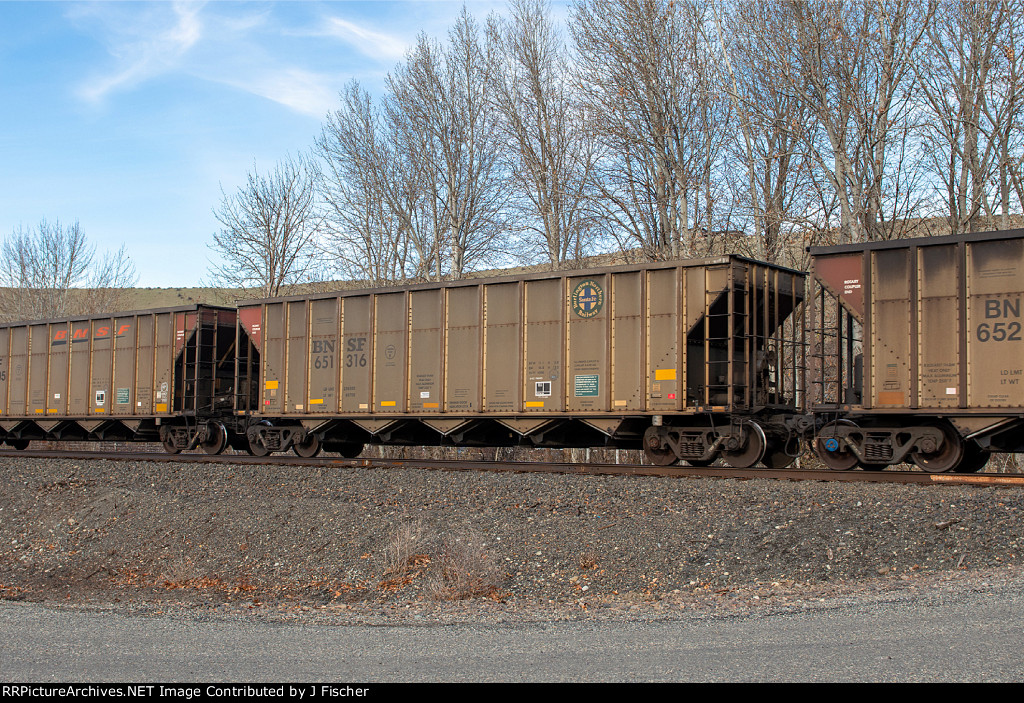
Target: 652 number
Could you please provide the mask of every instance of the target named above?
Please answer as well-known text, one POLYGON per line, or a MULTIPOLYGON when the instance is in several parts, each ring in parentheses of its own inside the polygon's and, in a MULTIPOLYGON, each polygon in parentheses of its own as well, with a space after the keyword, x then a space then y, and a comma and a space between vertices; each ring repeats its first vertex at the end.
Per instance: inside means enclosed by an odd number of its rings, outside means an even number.
POLYGON ((1020 322, 998 322, 990 324, 986 323, 979 324, 976 330, 976 337, 978 341, 983 343, 990 341, 998 342, 1005 341, 1021 341, 1021 334, 1022 326, 1020 322))

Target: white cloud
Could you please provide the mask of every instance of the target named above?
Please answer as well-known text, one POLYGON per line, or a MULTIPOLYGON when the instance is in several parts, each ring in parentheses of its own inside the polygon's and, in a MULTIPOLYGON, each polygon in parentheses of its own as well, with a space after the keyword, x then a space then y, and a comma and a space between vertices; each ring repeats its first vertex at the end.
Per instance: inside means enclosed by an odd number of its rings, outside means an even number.
POLYGON ((168 19, 162 11, 165 6, 157 6, 158 13, 149 12, 128 17, 121 12, 100 15, 96 12, 81 14, 100 19, 109 38, 109 52, 117 58, 118 68, 112 73, 92 78, 79 87, 79 95, 91 102, 99 102, 115 90, 133 87, 151 78, 177 69, 186 55, 203 37, 203 25, 198 16, 202 5, 176 2, 172 6, 174 23, 167 27, 168 19))
POLYGON ((298 69, 291 68, 269 71, 262 71, 243 77, 236 76, 219 80, 219 82, 262 97, 285 106, 298 112, 318 118, 323 118, 336 104, 337 88, 330 77, 298 69))
POLYGON ((372 58, 380 60, 399 60, 404 56, 407 46, 404 41, 396 37, 374 31, 338 17, 330 17, 325 20, 325 24, 321 34, 338 38, 350 44, 362 53, 372 58))

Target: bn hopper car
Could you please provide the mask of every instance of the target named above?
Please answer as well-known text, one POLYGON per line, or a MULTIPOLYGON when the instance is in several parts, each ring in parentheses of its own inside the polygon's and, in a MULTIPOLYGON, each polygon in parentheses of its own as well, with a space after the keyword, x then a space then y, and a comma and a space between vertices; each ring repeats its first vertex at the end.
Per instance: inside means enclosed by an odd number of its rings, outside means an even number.
POLYGON ((812 257, 810 387, 809 402, 820 426, 814 447, 825 464, 837 470, 859 466, 875 468, 908 461, 930 471, 978 471, 993 452, 1024 452, 1024 237, 1024 229, 809 249, 812 257))

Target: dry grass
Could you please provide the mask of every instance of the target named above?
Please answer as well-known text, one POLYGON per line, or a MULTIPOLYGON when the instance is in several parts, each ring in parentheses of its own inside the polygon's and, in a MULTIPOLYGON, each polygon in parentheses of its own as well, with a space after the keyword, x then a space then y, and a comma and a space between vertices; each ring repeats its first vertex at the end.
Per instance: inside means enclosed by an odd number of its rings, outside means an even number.
POLYGON ((427 528, 420 520, 401 524, 392 534, 383 551, 385 570, 386 574, 393 577, 400 577, 406 575, 412 567, 429 560, 422 554, 429 549, 429 533, 427 528))
POLYGON ((492 561, 486 549, 481 535, 469 533, 459 535, 449 534, 441 542, 435 565, 427 584, 427 594, 435 600, 459 600, 480 597, 486 597, 498 600, 504 596, 501 590, 504 575, 492 561))

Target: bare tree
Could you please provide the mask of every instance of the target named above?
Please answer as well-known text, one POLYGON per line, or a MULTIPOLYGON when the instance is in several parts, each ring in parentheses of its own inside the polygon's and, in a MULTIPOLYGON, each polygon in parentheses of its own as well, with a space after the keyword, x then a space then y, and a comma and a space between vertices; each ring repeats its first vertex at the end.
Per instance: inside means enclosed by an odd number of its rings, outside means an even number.
POLYGON ((416 174, 418 188, 425 193, 425 200, 417 203, 417 228, 410 233, 424 263, 428 253, 433 259, 425 273, 432 278, 459 278, 482 263, 496 260, 502 249, 501 238, 509 229, 504 205, 507 197, 500 166, 495 115, 486 97, 489 62, 480 43, 478 27, 465 8, 451 30, 446 48, 422 34, 405 60, 387 80, 391 93, 385 101, 387 117, 396 138, 396 152, 410 164, 406 172, 416 174))
POLYGON ((640 248, 646 258, 667 258, 704 253, 714 245, 708 240, 714 224, 707 212, 714 212, 716 198, 714 168, 721 154, 728 100, 718 87, 719 72, 701 29, 708 9, 699 3, 677 3, 672 0, 582 0, 575 7, 570 26, 578 49, 580 77, 592 125, 604 150, 597 171, 601 213, 614 234, 625 239, 624 246, 640 248))
POLYGON ((124 247, 113 253, 105 253, 101 259, 97 259, 95 246, 89 242, 78 222, 65 227, 57 220, 50 222, 44 219, 35 230, 19 227, 3 243, 0 254, 0 314, 4 320, 16 320, 50 318, 121 310, 127 301, 126 290, 135 285, 138 277, 124 247))
POLYGON ((211 264, 210 274, 216 284, 224 287, 242 289, 242 294, 258 297, 270 297, 286 294, 293 285, 313 280, 316 273, 316 250, 320 221, 316 206, 314 177, 304 157, 288 158, 277 164, 269 175, 261 175, 255 168, 248 174, 247 183, 230 196, 222 192, 222 203, 213 211, 222 228, 214 237, 210 249, 218 255, 218 261, 211 264))
POLYGON ((997 226, 1005 229, 1011 227, 1012 197, 1016 196, 1016 214, 1020 215, 1024 200, 1024 188, 1020 176, 1020 167, 1024 153, 1024 0, 1006 0, 1007 12, 1007 30, 1003 36, 999 48, 1002 57, 994 83, 997 89, 995 103, 998 107, 990 112, 989 119, 997 136, 997 179, 999 199, 997 226))
POLYGON ((490 74, 490 98, 501 116, 501 127, 506 147, 502 151, 518 197, 514 202, 518 228, 530 233, 524 241, 531 248, 537 245, 550 265, 557 268, 588 255, 593 242, 593 232, 588 209, 597 150, 585 120, 571 72, 571 58, 551 17, 548 0, 510 0, 508 20, 492 16, 488 24, 488 37, 496 63, 490 74))
POLYGON ((839 212, 839 241, 889 238, 903 235, 908 218, 916 212, 917 202, 910 159, 913 143, 913 67, 930 10, 914 0, 792 0, 760 6, 758 24, 765 58, 780 81, 778 89, 802 102, 814 119, 802 143, 822 180, 824 210, 830 209, 829 199, 833 199, 839 212))
POLYGON ((983 210, 984 190, 993 165, 992 140, 983 145, 985 105, 991 91, 990 72, 998 58, 995 40, 1003 23, 1003 3, 950 2, 939 6, 934 20, 927 28, 927 44, 921 64, 916 69, 928 117, 924 145, 928 163, 944 187, 950 232, 957 233, 972 228, 983 210))
POLYGON ((740 242, 751 256, 769 261, 796 265, 804 247, 791 239, 811 208, 809 197, 810 162, 801 144, 809 128, 809 109, 797 96, 778 89, 782 80, 764 54, 762 4, 742 3, 731 8, 713 7, 716 40, 723 56, 722 68, 735 116, 733 127, 739 133, 732 146, 736 198, 749 223, 743 230, 749 235, 740 242))
POLYGON ((316 152, 320 160, 318 186, 326 207, 325 227, 330 245, 329 251, 342 277, 378 284, 400 281, 416 277, 422 253, 412 246, 416 215, 421 211, 422 192, 414 186, 416 178, 408 173, 409 159, 403 159, 395 147, 394 135, 388 131, 370 97, 354 80, 342 92, 342 106, 330 114, 316 142, 316 152))
POLYGON ((916 68, 927 119, 924 140, 926 163, 942 185, 949 230, 954 233, 984 228, 979 219, 1000 209, 1005 219, 1009 214, 1010 174, 1013 163, 1012 154, 1019 145, 1019 118, 1023 100, 1021 80, 1021 3, 1004 0, 982 2, 962 1, 937 4, 934 19, 926 28, 926 50, 916 68), (998 179, 996 190, 991 186, 998 179))

